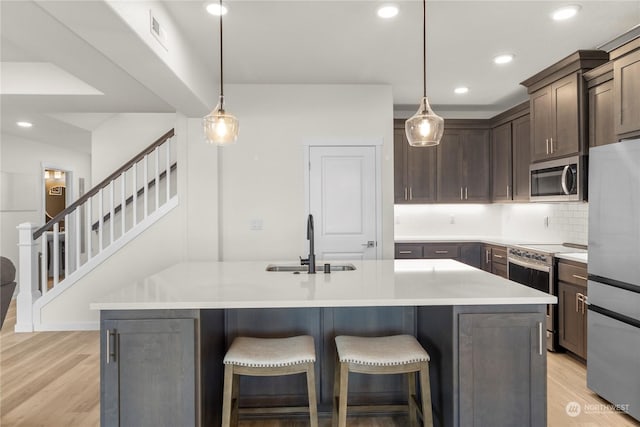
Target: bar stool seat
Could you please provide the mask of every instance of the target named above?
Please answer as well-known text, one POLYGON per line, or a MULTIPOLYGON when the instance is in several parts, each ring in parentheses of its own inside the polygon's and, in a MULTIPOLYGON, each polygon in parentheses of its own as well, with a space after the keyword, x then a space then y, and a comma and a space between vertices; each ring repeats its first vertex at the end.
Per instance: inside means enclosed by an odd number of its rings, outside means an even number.
MULTIPOLYGON (((423 426, 432 426, 431 395, 428 365, 430 358, 428 353, 412 335, 395 335, 379 337, 337 336, 335 340, 337 353, 334 388, 333 426, 346 427, 348 386, 348 378, 349 372, 368 374, 406 374, 408 381, 408 404, 400 407, 404 409, 408 409, 411 426, 417 425, 417 414, 423 419, 423 426), (416 393, 415 378, 415 373, 419 373, 421 393, 421 405, 418 405, 416 393)), ((391 406, 395 409, 397 405, 377 405, 376 407, 369 406, 351 407, 355 410, 368 411, 386 409, 391 406)))
POLYGON ((270 413, 309 412, 311 427, 317 427, 318 423, 314 366, 316 358, 313 337, 305 335, 285 338, 265 338, 239 337, 235 338, 224 358, 225 371, 223 401, 222 427, 237 425, 238 412, 270 413), (239 375, 258 376, 273 376, 298 374, 306 372, 309 403, 307 407, 284 407, 254 408, 244 411, 238 407, 239 387, 239 375))

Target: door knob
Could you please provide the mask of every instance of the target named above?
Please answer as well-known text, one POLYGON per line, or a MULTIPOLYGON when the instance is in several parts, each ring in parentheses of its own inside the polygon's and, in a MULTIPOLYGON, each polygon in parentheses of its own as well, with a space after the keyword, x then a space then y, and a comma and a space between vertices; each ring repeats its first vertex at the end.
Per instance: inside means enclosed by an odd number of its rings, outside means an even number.
POLYGON ((367 241, 367 243, 363 243, 362 246, 369 248, 371 248, 375 247, 375 241, 367 241))

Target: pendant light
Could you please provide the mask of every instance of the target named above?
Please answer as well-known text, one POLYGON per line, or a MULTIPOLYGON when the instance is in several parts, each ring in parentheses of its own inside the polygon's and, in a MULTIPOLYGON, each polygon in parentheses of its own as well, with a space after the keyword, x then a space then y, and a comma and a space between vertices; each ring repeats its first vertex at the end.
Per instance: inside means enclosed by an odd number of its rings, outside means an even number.
MULTIPOLYGON (((212 112, 203 119, 203 123, 206 142, 219 145, 229 145, 235 143, 238 137, 239 123, 236 117, 226 112, 224 108, 223 66, 223 40, 222 13, 220 13, 219 18, 220 63, 220 93, 218 103, 212 112)), ((220 9, 222 9, 222 0, 219 0, 220 9)))
POLYGON ((444 128, 444 119, 434 113, 429 104, 426 93, 426 0, 423 0, 423 96, 421 100, 419 108, 415 115, 408 119, 405 123, 405 130, 408 141, 411 146, 420 147, 434 146, 439 144, 443 134, 444 128))

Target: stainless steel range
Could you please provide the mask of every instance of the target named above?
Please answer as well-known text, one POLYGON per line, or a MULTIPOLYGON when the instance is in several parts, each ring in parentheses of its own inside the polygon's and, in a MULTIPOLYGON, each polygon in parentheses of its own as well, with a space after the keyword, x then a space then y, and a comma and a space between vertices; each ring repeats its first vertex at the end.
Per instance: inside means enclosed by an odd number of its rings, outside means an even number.
MULTIPOLYGON (((509 248, 507 257, 508 265, 508 276, 510 280, 552 295, 557 296, 557 289, 555 289, 554 270, 554 253, 575 252, 585 248, 578 245, 542 244, 533 244, 529 245, 520 245, 509 248)), ((548 305, 546 319, 547 335, 547 350, 556 351, 558 347, 558 318, 556 305, 548 305)))

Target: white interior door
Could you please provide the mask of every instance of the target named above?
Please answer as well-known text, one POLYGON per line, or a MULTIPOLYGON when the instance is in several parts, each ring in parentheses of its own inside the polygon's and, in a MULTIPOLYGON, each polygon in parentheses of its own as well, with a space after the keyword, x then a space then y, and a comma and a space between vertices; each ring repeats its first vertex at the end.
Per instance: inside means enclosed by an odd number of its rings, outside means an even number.
POLYGON ((377 255, 377 232, 378 228, 377 207, 376 150, 374 146, 311 146, 309 154, 309 213, 314 216, 316 255, 317 260, 358 259, 375 259, 377 255))

